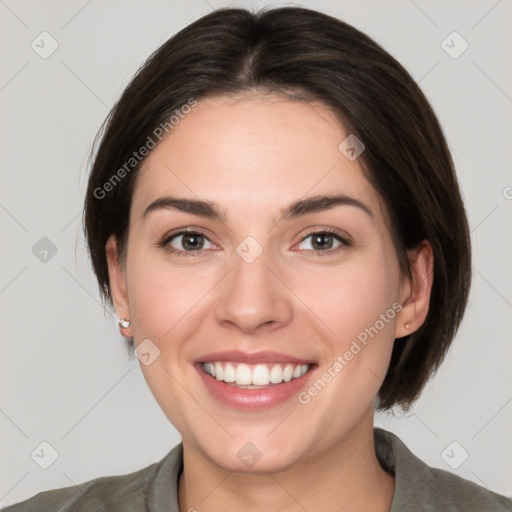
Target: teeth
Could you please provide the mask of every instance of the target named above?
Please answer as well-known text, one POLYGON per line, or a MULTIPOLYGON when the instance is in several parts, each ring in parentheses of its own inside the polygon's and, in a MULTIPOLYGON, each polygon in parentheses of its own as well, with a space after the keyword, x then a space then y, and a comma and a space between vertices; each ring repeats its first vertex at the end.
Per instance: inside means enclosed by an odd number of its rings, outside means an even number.
POLYGON ((293 377, 293 373, 294 369, 293 365, 289 364, 287 364, 283 372, 283 380, 286 382, 291 381, 293 377))
POLYGON ((218 362, 216 363, 215 364, 215 376, 217 380, 223 380, 223 375, 224 371, 223 370, 223 365, 222 367, 221 363, 218 362))
POLYGON ((224 368, 224 372, 223 377, 224 382, 231 383, 236 381, 236 371, 234 366, 230 364, 226 364, 224 368))
POLYGON ((252 377, 250 368, 244 364, 239 364, 236 370, 236 385, 252 385, 252 377))
POLYGON ((203 368, 205 372, 212 376, 215 376, 215 366, 213 363, 209 362, 203 364, 203 368))
POLYGON ((309 370, 311 365, 273 364, 265 364, 249 365, 241 363, 223 362, 208 362, 202 364, 203 370, 217 380, 229 383, 236 383, 237 386, 267 386, 270 384, 279 384, 284 381, 287 382, 300 377, 309 370))
POLYGON ((276 384, 277 384, 283 381, 283 371, 281 368, 281 366, 276 364, 272 368, 270 372, 270 382, 276 384))
POLYGON ((252 378, 250 384, 259 385, 268 385, 270 381, 269 371, 266 365, 260 364, 255 367, 252 373, 252 378))

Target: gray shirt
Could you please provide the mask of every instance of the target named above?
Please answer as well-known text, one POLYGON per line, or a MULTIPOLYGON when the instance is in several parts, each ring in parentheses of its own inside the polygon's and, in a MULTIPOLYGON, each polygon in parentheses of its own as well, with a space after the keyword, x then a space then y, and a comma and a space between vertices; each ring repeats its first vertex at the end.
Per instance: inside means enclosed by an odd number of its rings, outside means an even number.
MULTIPOLYGON (((5 508, 4 512, 126 512, 178 512, 178 481, 183 468, 183 447, 181 443, 176 446, 160 461, 138 471, 126 475, 103 477, 86 482, 77 487, 70 487, 42 492, 22 502, 5 508)), ((495 493, 447 471, 430 467, 415 456, 397 436, 381 428, 374 428, 375 448, 378 459, 384 469, 395 475, 395 490, 390 512, 450 512, 454 511, 475 512, 512 512, 512 499, 495 493)))

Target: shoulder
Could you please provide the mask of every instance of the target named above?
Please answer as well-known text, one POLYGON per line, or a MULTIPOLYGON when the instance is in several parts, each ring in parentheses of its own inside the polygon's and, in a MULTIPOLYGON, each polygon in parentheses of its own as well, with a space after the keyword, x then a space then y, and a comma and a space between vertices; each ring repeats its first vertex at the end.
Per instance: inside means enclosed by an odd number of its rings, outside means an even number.
POLYGON ((416 457, 396 435, 382 429, 375 428, 375 444, 378 457, 382 464, 395 473, 395 494, 390 512, 401 511, 418 511, 469 512, 512 512, 512 499, 496 493, 484 487, 445 470, 431 467, 416 457))
POLYGON ((148 500, 155 499, 152 495, 155 485, 155 481, 163 468, 173 466, 180 454, 181 444, 171 450, 160 462, 156 462, 144 468, 129 474, 101 477, 77 485, 41 492, 24 501, 15 504, 2 509, 2 512, 88 512, 93 511, 126 512, 147 510, 148 500))
POLYGON ((97 478, 78 485, 41 492, 26 500, 3 509, 3 512, 70 511, 77 512, 97 510, 102 511, 107 506, 109 511, 126 510, 144 510, 142 489, 146 487, 148 481, 154 475, 157 464, 155 463, 143 469, 129 474, 97 478))
POLYGON ((512 499, 494 492, 486 488, 447 471, 435 468, 430 468, 432 478, 426 485, 424 493, 426 499, 431 505, 439 507, 443 506, 447 510, 471 512, 480 512, 484 511, 495 512, 512 512, 512 499))

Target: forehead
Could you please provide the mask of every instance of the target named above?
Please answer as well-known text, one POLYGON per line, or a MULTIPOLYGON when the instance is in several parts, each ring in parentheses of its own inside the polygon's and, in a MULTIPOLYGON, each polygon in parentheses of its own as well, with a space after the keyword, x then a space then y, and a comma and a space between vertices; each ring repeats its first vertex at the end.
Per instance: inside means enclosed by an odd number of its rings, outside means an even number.
POLYGON ((284 206, 302 197, 341 193, 361 200, 377 212, 380 208, 379 198, 370 183, 363 177, 358 160, 350 161, 339 148, 349 134, 334 114, 323 104, 292 101, 281 96, 219 97, 202 99, 179 122, 145 160, 139 172, 133 200, 133 210, 141 211, 151 202, 165 195, 205 198, 221 205, 228 218, 230 209, 251 214, 267 212, 282 213, 284 206))

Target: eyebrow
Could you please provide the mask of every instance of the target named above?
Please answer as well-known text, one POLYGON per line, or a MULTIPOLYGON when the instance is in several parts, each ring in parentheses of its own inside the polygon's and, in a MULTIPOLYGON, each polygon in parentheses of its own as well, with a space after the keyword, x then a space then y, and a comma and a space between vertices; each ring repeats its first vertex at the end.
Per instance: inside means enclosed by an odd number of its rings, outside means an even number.
MULTIPOLYGON (((374 215, 371 209, 360 200, 344 194, 336 195, 324 195, 309 197, 304 199, 300 199, 287 206, 282 214, 282 218, 286 220, 293 219, 309 214, 328 210, 337 206, 350 206, 358 208, 366 213, 373 219, 374 215)), ((219 208, 217 204, 210 201, 170 196, 155 199, 145 210, 142 216, 146 217, 150 212, 161 209, 172 209, 188 213, 205 218, 225 222, 226 217, 223 211, 219 208)))

